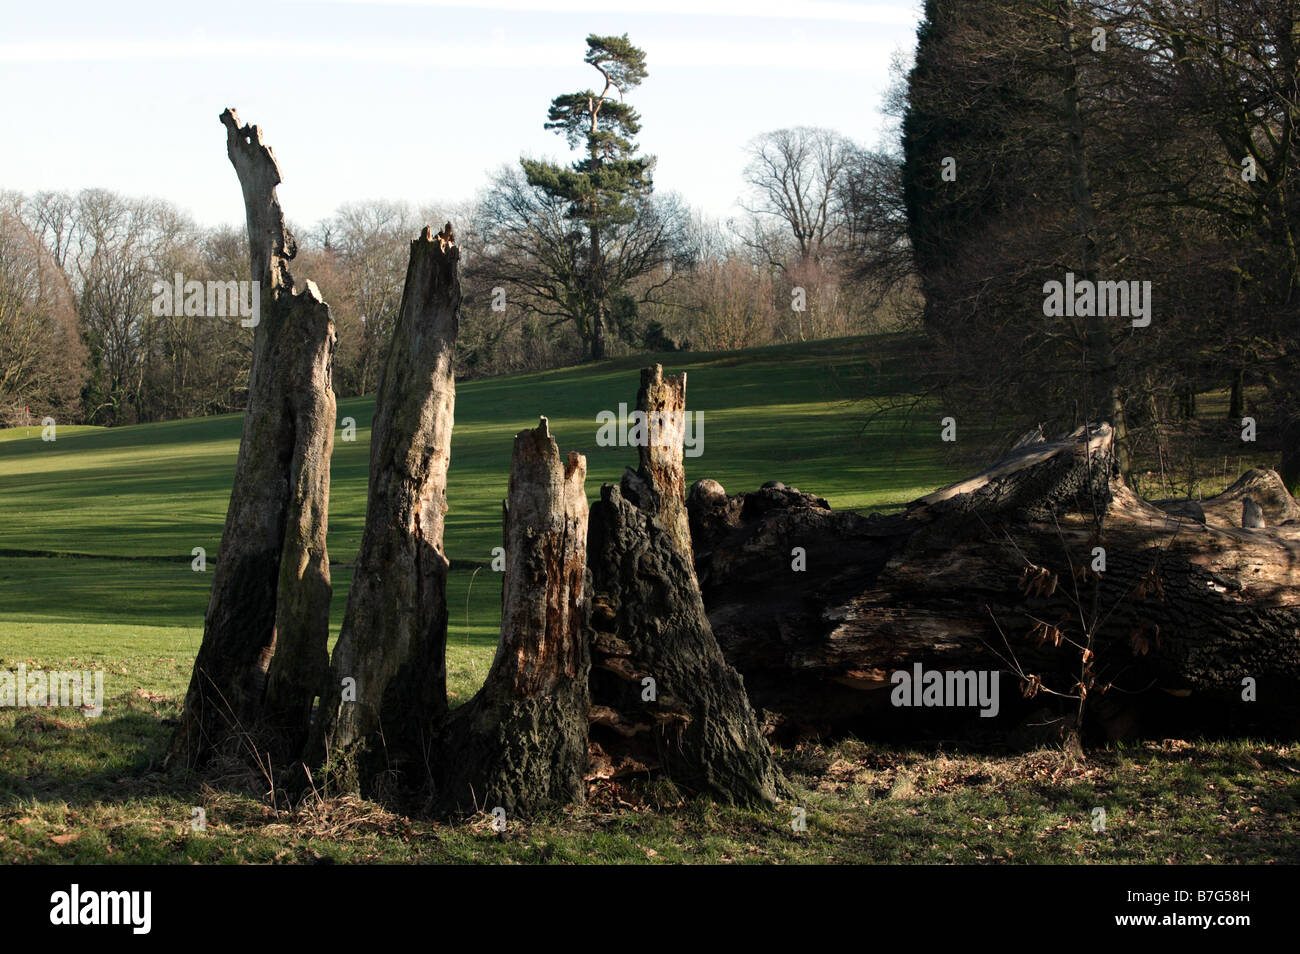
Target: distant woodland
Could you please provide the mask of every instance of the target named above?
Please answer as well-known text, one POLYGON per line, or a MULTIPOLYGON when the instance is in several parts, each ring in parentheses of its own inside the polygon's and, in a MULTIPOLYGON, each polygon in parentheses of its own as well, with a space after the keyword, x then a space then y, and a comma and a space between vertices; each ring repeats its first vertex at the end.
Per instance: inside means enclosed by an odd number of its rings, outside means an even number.
MULTIPOLYGON (((462 253, 463 306, 456 364, 462 378, 545 368, 629 353, 721 349, 912 328, 926 336, 926 390, 967 422, 993 426, 1011 439, 1032 427, 1063 431, 1089 420, 1113 421, 1122 458, 1191 472, 1195 441, 1256 442, 1279 454, 1281 475, 1293 490, 1300 484, 1300 7, 1298 0, 1115 0, 927 0, 913 56, 899 63, 883 111, 896 121, 897 138, 875 149, 827 128, 792 127, 761 133, 750 144, 737 219, 715 222, 654 185, 654 162, 635 143, 641 124, 673 121, 636 112, 636 88, 653 68, 653 54, 616 37, 588 56, 594 88, 556 96, 543 122, 560 136, 557 162, 527 158, 497 171, 473 200, 434 209, 396 201, 349 201, 324 221, 296 228, 298 272, 316 281, 337 325, 334 387, 341 398, 375 391, 398 306, 410 241, 423 225, 452 221, 462 253), (1149 289, 1147 323, 1081 296, 1053 309, 1046 289, 1068 280, 1070 289, 1097 288, 1149 289)), ((248 280, 248 245, 239 229, 201 227, 167 201, 89 189, 76 193, 0 194, 0 422, 12 425, 50 415, 61 421, 113 425, 239 410, 245 405, 252 334, 237 318, 156 315, 152 306, 156 282, 248 280)), ((458 184, 434 181, 430 192, 455 192, 458 184)))

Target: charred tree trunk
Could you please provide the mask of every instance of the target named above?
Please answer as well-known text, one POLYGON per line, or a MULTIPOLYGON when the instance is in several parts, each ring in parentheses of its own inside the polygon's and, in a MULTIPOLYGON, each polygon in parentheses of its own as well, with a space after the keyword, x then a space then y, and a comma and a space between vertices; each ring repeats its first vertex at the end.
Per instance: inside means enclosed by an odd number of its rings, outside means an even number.
POLYGON ((508 498, 504 511, 503 542, 506 555, 500 643, 484 686, 470 701, 452 713, 438 749, 437 801, 443 813, 463 813, 502 807, 510 814, 526 814, 583 800, 587 757, 589 656, 587 642, 588 592, 585 580, 588 510, 584 486, 587 461, 575 452, 564 461, 543 417, 537 429, 524 431, 515 438, 508 498))
POLYGON ((659 365, 644 370, 636 407, 646 422, 638 471, 626 470, 619 486, 605 485, 592 515, 588 549, 594 589, 591 694, 592 778, 658 771, 683 788, 738 801, 772 801, 777 794, 778 774, 739 675, 723 658, 706 617, 695 573, 684 495, 683 444, 685 420, 685 374, 665 378, 659 365))
POLYGON ((378 394, 373 422, 366 521, 344 619, 308 751, 308 763, 328 766, 330 778, 344 787, 372 790, 377 773, 391 771, 408 782, 427 783, 433 734, 446 709, 445 651, 447 620, 445 589, 448 564, 443 547, 446 480, 454 411, 453 360, 461 297, 458 273, 459 252, 448 225, 435 237, 429 228, 413 242, 403 294, 378 394))
POLYGON ((260 285, 248 398, 234 482, 213 580, 204 635, 168 760, 196 767, 217 750, 280 760, 297 757, 308 730, 311 707, 327 668, 328 613, 331 591, 326 542, 330 460, 335 422, 335 401, 331 381, 335 332, 329 309, 310 280, 298 289, 288 267, 297 250, 274 191, 281 180, 276 160, 257 126, 240 126, 236 112, 228 109, 220 117, 227 130, 227 152, 240 180, 246 209, 252 280, 260 285))
MULTIPOLYGON (((1203 502, 1203 519, 1165 512, 1139 499, 1124 483, 1114 459, 1111 430, 1105 426, 1056 441, 1027 444, 977 476, 919 499, 900 515, 867 517, 831 511, 823 500, 780 486, 729 497, 711 480, 692 487, 691 515, 699 572, 711 621, 729 661, 743 673, 753 701, 793 734, 813 734, 848 727, 866 733, 908 734, 923 714, 893 705, 893 674, 913 669, 1001 671, 1002 719, 1020 718, 1049 699, 1027 676, 1068 695, 1079 690, 1082 634, 1094 632, 1087 707, 1107 734, 1123 734, 1126 721, 1215 731, 1240 729, 1294 736, 1300 681, 1300 511, 1274 472, 1252 472, 1220 496, 1203 502), (1243 501, 1249 495, 1267 518, 1263 529, 1241 528, 1243 501), (806 569, 791 573, 789 553, 796 546, 806 551, 806 569), (1256 702, 1245 698, 1248 678, 1256 688, 1256 702)), ((944 714, 974 732, 994 725, 968 709, 944 714)))

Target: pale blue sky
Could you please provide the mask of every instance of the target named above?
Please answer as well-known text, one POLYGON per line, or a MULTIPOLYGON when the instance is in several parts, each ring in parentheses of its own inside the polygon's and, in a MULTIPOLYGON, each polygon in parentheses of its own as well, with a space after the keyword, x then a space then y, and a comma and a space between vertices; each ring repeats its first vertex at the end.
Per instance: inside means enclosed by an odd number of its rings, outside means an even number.
POLYGON ((893 53, 913 46, 919 0, 482 0, 274 0, 195 3, 0 0, 0 90, 4 90, 6 135, 0 149, 0 188, 27 191, 95 186, 171 200, 204 224, 242 224, 242 202, 217 117, 227 104, 264 129, 283 169, 281 199, 292 221, 309 225, 350 199, 404 199, 415 205, 469 200, 496 167, 526 154, 568 158, 564 141, 541 127, 552 96, 593 86, 598 75, 582 62, 587 33, 623 34, 646 51, 650 77, 629 98, 643 117, 642 148, 658 156, 657 186, 680 192, 691 204, 725 219, 742 190, 743 146, 761 131, 800 124, 830 126, 868 145, 878 145, 886 126, 879 109, 893 53))

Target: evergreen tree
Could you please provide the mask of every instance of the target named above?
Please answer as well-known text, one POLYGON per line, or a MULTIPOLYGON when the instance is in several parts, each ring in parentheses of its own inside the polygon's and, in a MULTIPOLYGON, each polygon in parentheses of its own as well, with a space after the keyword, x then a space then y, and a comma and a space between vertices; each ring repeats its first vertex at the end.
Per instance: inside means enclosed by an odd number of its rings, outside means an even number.
POLYGON ((630 43, 627 36, 592 36, 587 37, 588 50, 584 60, 601 74, 604 88, 598 93, 591 89, 557 96, 552 102, 546 127, 564 135, 571 149, 585 148, 585 157, 569 166, 534 160, 520 160, 529 184, 568 204, 568 216, 587 232, 586 267, 573 290, 584 351, 597 361, 605 356, 605 327, 609 299, 620 290, 611 286, 609 260, 615 232, 637 220, 638 202, 651 194, 653 157, 637 156, 637 145, 632 139, 640 129, 638 112, 624 102, 624 95, 646 79, 645 52, 630 43))

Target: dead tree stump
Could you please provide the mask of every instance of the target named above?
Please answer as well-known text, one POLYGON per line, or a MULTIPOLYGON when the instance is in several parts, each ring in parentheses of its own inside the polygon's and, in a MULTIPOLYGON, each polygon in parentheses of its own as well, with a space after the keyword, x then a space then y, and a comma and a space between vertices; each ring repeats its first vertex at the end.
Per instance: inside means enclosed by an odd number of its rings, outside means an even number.
POLYGON ((660 772, 684 789, 742 802, 767 802, 777 797, 778 774, 739 675, 723 658, 706 616, 695 572, 685 501, 683 442, 685 423, 685 374, 664 378, 660 365, 643 370, 636 408, 648 418, 648 439, 639 447, 640 469, 625 471, 619 486, 605 485, 592 512, 588 549, 593 578, 590 778, 601 778, 660 772))
POLYGON ((586 460, 575 452, 562 459, 544 416, 536 429, 523 431, 515 437, 508 497, 504 510, 503 541, 506 557, 499 647, 484 686, 470 701, 452 713, 439 746, 436 801, 442 813, 462 813, 503 807, 509 814, 526 814, 583 800, 587 754, 588 678, 586 552, 588 509, 585 493, 586 460))
POLYGON ((329 776, 342 787, 372 790, 378 772, 392 772, 409 782, 428 782, 433 735, 447 708, 445 670, 447 561, 443 547, 446 486, 455 397, 453 361, 461 295, 458 273, 459 252, 448 227, 436 237, 428 227, 412 244, 403 294, 377 398, 373 420, 366 522, 341 631, 308 749, 308 764, 329 766, 329 776))
POLYGON ((260 314, 256 314, 250 384, 235 477, 216 565, 203 638, 168 761, 198 767, 215 751, 228 751, 266 763, 296 758, 306 738, 312 705, 328 666, 327 644, 331 590, 326 542, 330 464, 336 411, 331 369, 336 336, 329 310, 312 281, 297 288, 288 266, 297 251, 275 192, 282 177, 275 158, 257 126, 240 126, 236 113, 228 108, 220 117, 227 130, 227 150, 242 187, 246 211, 252 281, 259 283, 260 314))

